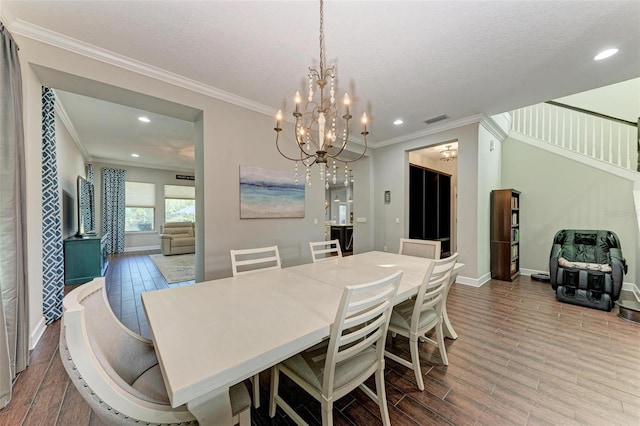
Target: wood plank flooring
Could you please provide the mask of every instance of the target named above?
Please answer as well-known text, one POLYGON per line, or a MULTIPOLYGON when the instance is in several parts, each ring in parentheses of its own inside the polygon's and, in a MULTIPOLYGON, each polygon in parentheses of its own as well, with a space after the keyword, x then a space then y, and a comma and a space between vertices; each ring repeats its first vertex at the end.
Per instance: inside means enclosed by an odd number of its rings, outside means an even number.
MULTIPOLYGON (((386 367, 386 390, 392 425, 640 425, 640 325, 617 318, 617 307, 609 313, 557 302, 549 285, 520 276, 514 283, 493 280, 479 289, 455 284, 449 293, 448 308, 450 319, 460 338, 446 342, 450 366, 443 367, 438 351, 427 344, 421 345, 421 361, 426 391, 418 391, 412 371, 388 359, 386 367)), ((31 354, 30 365, 16 380, 12 402, 0 412, 0 425, 100 425, 66 376, 58 355, 59 320, 48 327, 41 341, 31 354)), ((107 274, 109 299, 116 314, 131 329, 148 337, 148 328, 140 300, 141 292, 169 286, 147 256, 149 252, 112 256, 107 274)), ((377 406, 357 389, 336 403, 334 419, 336 425, 381 425, 377 406)), ((320 425, 320 405, 284 377, 281 382, 281 394, 312 425, 320 425)), ((262 408, 252 411, 252 424, 257 425, 287 425, 294 423, 280 410, 274 419, 269 418, 267 412, 270 376, 268 371, 261 374, 262 408)), ((407 340, 399 337, 387 340, 390 349, 404 356, 409 357, 407 340)))

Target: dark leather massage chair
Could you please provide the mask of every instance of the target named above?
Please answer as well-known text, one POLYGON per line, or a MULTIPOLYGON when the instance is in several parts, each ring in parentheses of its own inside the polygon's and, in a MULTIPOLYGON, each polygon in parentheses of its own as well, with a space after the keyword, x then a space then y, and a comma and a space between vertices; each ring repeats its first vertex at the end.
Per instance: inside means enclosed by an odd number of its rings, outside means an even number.
POLYGON ((627 267, 625 259, 622 254, 620 241, 615 233, 607 230, 576 230, 569 229, 558 231, 555 235, 549 261, 551 287, 556 291, 556 297, 559 301, 602 310, 610 311, 619 297, 621 290, 624 276, 627 272, 627 267))

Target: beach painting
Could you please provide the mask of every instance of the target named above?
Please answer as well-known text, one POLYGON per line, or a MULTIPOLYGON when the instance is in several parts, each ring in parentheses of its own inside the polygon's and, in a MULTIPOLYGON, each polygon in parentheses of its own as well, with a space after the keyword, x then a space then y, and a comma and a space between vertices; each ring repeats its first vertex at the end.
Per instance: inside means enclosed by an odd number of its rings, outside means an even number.
POLYGON ((240 165, 240 219, 265 218, 305 218, 305 184, 294 184, 293 171, 283 171, 244 165, 240 165))

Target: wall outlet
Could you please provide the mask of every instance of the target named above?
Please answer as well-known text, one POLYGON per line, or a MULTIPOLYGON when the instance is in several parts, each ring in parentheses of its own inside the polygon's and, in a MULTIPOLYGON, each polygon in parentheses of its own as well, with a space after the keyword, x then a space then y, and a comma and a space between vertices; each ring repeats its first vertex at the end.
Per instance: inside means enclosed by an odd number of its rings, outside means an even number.
POLYGON ((384 252, 387 252, 388 249, 386 245, 383 247, 384 252))
POLYGON ((318 223, 318 219, 316 218, 314 218, 314 224, 317 225, 318 223))
POLYGON ((367 218, 365 217, 358 217, 357 219, 356 217, 356 222, 359 223, 367 223, 367 218))
POLYGON ((400 223, 400 218, 396 217, 395 219, 395 223, 398 224, 400 223))

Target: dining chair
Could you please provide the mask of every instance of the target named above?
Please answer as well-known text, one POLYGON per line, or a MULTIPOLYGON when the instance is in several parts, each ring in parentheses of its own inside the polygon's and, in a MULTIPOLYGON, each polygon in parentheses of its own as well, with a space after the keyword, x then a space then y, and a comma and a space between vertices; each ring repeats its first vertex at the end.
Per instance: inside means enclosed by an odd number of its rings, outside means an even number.
POLYGON ((321 261, 326 260, 337 257, 342 257, 342 253, 340 245, 339 240, 335 239, 335 240, 324 241, 314 242, 309 242, 310 249, 312 257, 314 263, 321 261))
MULTIPOLYGON (((278 245, 249 249, 234 249, 230 250, 232 266, 232 272, 234 276, 281 268, 281 260, 279 254, 278 245)), ((256 409, 260 407, 259 382, 259 374, 255 374, 251 379, 253 390, 253 402, 256 409)))
MULTIPOLYGON (((71 291, 63 300, 63 312, 59 348, 62 363, 71 381, 82 397, 104 424, 130 425, 137 424, 174 424, 195 425, 199 423, 184 405, 175 408, 171 406, 152 341, 132 332, 121 323, 110 308, 105 288, 105 277, 100 277, 71 291)), ((243 382, 229 389, 234 424, 251 426, 251 416, 249 392, 243 382)))
POLYGON ((379 406, 382 420, 385 425, 390 424, 384 384, 384 349, 388 325, 394 298, 402 276, 402 271, 398 271, 383 279, 359 285, 348 286, 344 289, 334 322, 331 327, 329 339, 272 367, 269 415, 274 418, 278 405, 298 424, 307 424, 278 393, 280 373, 283 373, 322 404, 322 425, 327 426, 333 424, 333 403, 359 386, 379 406), (375 374, 376 392, 374 392, 363 382, 375 374))
POLYGON ((419 390, 424 390, 424 386, 420 364, 418 343, 422 341, 427 342, 437 347, 444 365, 448 365, 448 360, 444 343, 443 324, 443 310, 446 300, 446 294, 450 281, 452 271, 459 253, 456 253, 445 259, 431 261, 415 298, 404 301, 394 307, 388 329, 392 334, 392 338, 399 334, 409 339, 411 358, 410 362, 387 350, 385 356, 409 368, 413 368, 419 390), (436 341, 424 335, 435 328, 436 341))
POLYGON ((400 243, 399 254, 401 254, 438 260, 441 256, 441 241, 428 240, 412 239, 400 238, 400 243))
POLYGON ((281 269, 281 260, 279 254, 278 245, 272 246, 249 249, 234 249, 230 250, 233 276, 239 275, 272 269, 281 269))

